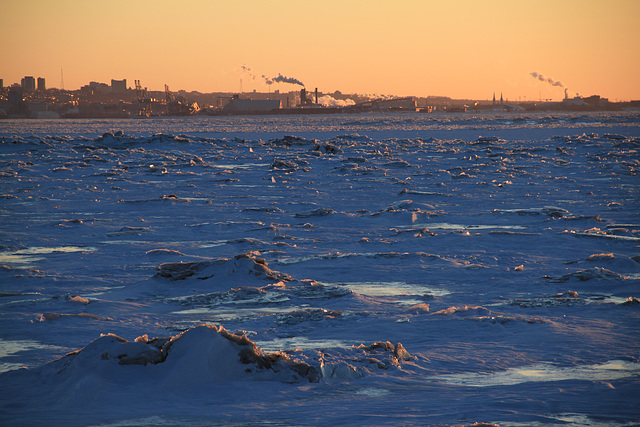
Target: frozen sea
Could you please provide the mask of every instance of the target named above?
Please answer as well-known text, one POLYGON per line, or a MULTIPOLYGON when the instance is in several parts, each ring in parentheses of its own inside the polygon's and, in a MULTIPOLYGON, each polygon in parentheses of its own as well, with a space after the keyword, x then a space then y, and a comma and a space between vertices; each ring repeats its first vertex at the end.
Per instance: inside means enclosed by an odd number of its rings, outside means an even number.
POLYGON ((158 118, 135 120, 3 120, 0 127, 0 425, 141 426, 322 426, 326 425, 547 426, 640 426, 640 112, 609 113, 445 114, 402 113, 333 115, 158 118))

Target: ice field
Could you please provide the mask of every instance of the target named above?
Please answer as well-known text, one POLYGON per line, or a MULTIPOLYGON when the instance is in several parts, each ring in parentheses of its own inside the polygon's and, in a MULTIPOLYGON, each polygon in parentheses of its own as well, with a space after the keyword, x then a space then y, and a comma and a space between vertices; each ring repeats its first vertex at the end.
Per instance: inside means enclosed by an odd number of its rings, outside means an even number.
POLYGON ((632 426, 640 424, 640 112, 609 113, 447 114, 396 113, 336 115, 157 118, 134 120, 0 120, 0 425, 132 426, 137 425, 273 425, 277 426, 368 425, 632 426))

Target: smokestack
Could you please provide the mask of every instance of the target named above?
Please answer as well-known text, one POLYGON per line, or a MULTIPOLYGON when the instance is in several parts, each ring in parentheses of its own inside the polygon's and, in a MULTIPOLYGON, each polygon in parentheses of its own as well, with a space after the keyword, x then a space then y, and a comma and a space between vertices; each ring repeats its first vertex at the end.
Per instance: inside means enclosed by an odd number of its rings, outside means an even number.
POLYGON ((315 88, 315 103, 318 104, 318 88, 315 88))
POLYGON ((306 105, 307 101, 306 94, 306 89, 304 88, 302 88, 300 92, 300 101, 301 105, 306 105))

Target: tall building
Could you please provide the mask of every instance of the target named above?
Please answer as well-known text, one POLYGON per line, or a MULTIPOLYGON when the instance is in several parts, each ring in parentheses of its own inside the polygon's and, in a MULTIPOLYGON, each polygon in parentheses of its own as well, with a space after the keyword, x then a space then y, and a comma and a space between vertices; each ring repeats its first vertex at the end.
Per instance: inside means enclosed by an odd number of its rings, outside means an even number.
POLYGON ((3 79, 0 79, 0 89, 3 89, 4 87, 3 83, 3 79))
POLYGON ((126 79, 120 80, 111 79, 111 90, 114 92, 126 92, 127 89, 126 84, 126 79))
POLYGON ((45 91, 46 89, 45 78, 39 77, 38 76, 37 83, 37 90, 40 91, 45 91))
POLYGON ((34 91, 36 88, 36 81, 34 77, 32 76, 25 76, 21 81, 21 85, 23 89, 30 91, 34 91))

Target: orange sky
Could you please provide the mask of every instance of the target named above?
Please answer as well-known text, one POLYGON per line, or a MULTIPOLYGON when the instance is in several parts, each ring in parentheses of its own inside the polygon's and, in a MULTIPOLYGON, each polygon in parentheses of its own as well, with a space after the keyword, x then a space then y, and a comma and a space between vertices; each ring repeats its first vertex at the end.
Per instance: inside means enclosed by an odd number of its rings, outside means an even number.
POLYGON ((512 100, 562 99, 565 88, 537 80, 529 73, 536 72, 566 85, 570 96, 599 94, 612 100, 640 99, 640 1, 634 0, 453 0, 449 1, 365 0, 271 0, 220 1, 216 0, 112 0, 106 3, 93 0, 0 0, 0 75, 6 87, 27 75, 46 78, 48 87, 60 87, 62 67, 65 89, 77 89, 91 81, 110 83, 111 78, 126 79, 130 87, 136 78, 151 90, 162 90, 166 82, 172 90, 239 91, 241 78, 243 91, 296 90, 299 86, 281 83, 267 86, 261 78, 255 79, 240 70, 244 64, 258 75, 283 75, 301 80, 309 90, 318 87, 321 92, 331 92, 428 96, 439 95, 457 98, 491 99, 493 92, 512 100))

